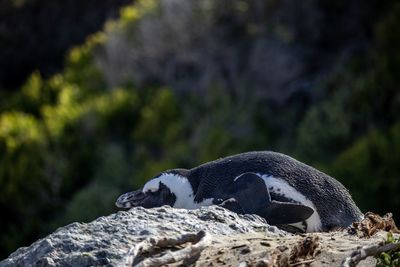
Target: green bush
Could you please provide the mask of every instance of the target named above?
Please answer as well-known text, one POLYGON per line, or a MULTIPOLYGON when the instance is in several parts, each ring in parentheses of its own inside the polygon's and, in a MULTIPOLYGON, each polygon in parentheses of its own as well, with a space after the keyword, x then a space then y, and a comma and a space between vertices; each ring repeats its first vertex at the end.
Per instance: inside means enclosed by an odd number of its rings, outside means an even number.
MULTIPOLYGON (((376 266, 379 267, 395 267, 400 265, 400 249, 398 248, 399 249, 394 249, 389 251, 383 252, 376 256, 375 257, 377 260, 376 266)), ((392 233, 388 231, 387 235, 387 239, 385 240, 385 244, 399 244, 400 242, 400 238, 394 238, 392 233)))
POLYGON ((344 91, 339 91, 328 100, 310 109, 305 115, 302 122, 299 126, 297 137, 297 143, 296 152, 300 155, 302 159, 308 162, 313 162, 317 164, 323 162, 329 162, 351 142, 351 138, 352 114, 345 108, 345 104, 348 98, 348 92, 344 91))
POLYGON ((15 248, 16 245, 26 241, 26 237, 30 237, 36 232, 40 232, 42 219, 41 217, 41 206, 46 205, 52 206, 53 191, 52 182, 46 174, 46 164, 48 156, 48 144, 43 125, 31 115, 18 112, 1 113, 0 120, 0 186, 1 190, 0 197, 0 208, 4 214, 0 223, 2 234, 0 238, 0 248, 9 250, 15 248), (20 227, 26 224, 26 227, 20 227))
POLYGON ((353 196, 363 211, 373 211, 381 214, 396 211, 400 205, 400 197, 398 193, 400 189, 400 122, 392 127, 387 133, 380 131, 373 131, 363 138, 359 140, 345 151, 341 153, 330 168, 330 172, 350 188, 353 196))

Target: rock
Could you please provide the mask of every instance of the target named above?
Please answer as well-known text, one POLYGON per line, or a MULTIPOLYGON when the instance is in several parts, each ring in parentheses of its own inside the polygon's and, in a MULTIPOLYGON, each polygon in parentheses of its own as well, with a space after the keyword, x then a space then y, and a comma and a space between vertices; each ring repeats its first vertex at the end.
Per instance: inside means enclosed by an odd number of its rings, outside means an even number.
POLYGON ((213 235, 230 235, 244 233, 264 232, 272 236, 286 235, 286 233, 274 227, 269 226, 263 219, 257 216, 241 216, 219 207, 214 206, 195 210, 174 209, 169 207, 164 207, 152 209, 134 208, 129 211, 122 211, 105 217, 101 217, 87 224, 79 223, 74 223, 58 229, 47 237, 37 241, 30 246, 21 248, 10 255, 8 259, 0 262, 0 267, 13 266, 111 266, 123 264, 125 256, 132 246, 150 236, 177 236, 182 234, 204 230, 213 235))
MULTIPOLYGON (((101 217, 89 223, 74 223, 58 229, 53 233, 27 247, 20 248, 0 263, 0 267, 19 266, 39 266, 44 267, 67 266, 124 266, 128 262, 136 264, 141 262, 144 258, 158 259, 164 255, 171 255, 179 250, 183 250, 181 244, 154 249, 148 254, 139 253, 132 257, 132 248, 138 248, 137 244, 166 244, 164 237, 175 239, 191 233, 197 233, 204 231, 211 240, 203 251, 192 260, 195 266, 207 266, 211 263, 214 267, 224 264, 231 266, 279 266, 290 263, 295 265, 302 262, 307 262, 314 266, 339 266, 343 259, 348 256, 359 247, 379 243, 384 239, 386 233, 382 231, 367 239, 351 235, 346 231, 294 235, 267 224, 265 220, 255 215, 240 215, 216 206, 206 207, 195 210, 174 209, 167 206, 153 209, 135 208, 128 211, 122 211, 105 217, 101 217), (174 252, 167 254, 165 250, 171 250, 174 246, 174 252), (308 251, 306 247, 312 247, 313 251, 308 251)), ((375 260, 371 257, 361 263, 365 266, 374 266, 375 260)))

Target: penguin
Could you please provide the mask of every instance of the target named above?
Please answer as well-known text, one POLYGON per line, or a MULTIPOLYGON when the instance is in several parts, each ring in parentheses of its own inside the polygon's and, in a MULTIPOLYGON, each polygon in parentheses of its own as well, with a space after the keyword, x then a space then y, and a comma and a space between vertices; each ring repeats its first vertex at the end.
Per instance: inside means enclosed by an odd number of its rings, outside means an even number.
POLYGON ((190 169, 174 169, 165 171, 150 179, 141 189, 123 194, 117 200, 115 204, 120 208, 129 208, 140 206, 147 208, 157 207, 168 205, 175 208, 194 209, 205 206, 218 205, 239 214, 256 214, 266 219, 267 223, 274 225, 291 232, 314 232, 327 231, 350 226, 352 222, 361 220, 364 216, 351 197, 350 193, 340 182, 326 174, 291 157, 277 152, 267 151, 253 151, 230 156, 212 161, 190 169))

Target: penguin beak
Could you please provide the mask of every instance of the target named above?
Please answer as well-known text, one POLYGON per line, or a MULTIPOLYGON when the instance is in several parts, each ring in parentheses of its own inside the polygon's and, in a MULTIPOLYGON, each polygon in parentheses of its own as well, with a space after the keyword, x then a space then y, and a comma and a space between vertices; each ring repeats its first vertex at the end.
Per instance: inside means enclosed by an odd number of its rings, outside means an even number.
POLYGON ((122 208, 129 208, 139 206, 141 205, 146 196, 145 195, 142 191, 143 190, 138 190, 130 192, 129 192, 122 195, 118 198, 115 204, 117 207, 122 208))

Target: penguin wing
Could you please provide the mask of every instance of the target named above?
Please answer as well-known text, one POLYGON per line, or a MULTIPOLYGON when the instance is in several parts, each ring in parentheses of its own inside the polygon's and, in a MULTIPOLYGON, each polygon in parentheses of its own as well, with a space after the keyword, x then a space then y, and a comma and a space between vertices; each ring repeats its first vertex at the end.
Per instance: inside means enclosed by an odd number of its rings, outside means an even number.
POLYGON ((304 221, 308 219, 314 212, 312 208, 308 206, 300 204, 287 202, 281 202, 273 200, 265 210, 263 217, 265 217, 268 223, 274 225, 281 225, 294 223, 304 221))
POLYGON ((269 204, 271 200, 268 190, 262 178, 254 173, 245 173, 237 177, 236 177, 231 187, 228 191, 230 195, 230 197, 235 199, 240 207, 243 209, 244 213, 248 213, 261 215, 269 204))
POLYGON ((256 214, 265 218, 267 222, 274 225, 277 224, 287 224, 299 222, 306 220, 313 214, 314 210, 307 206, 295 203, 283 202, 272 200, 267 187, 263 179, 258 175, 254 173, 245 173, 237 177, 236 177, 230 189, 228 190, 230 197, 237 201, 225 204, 226 208, 235 212, 240 213, 256 214))

